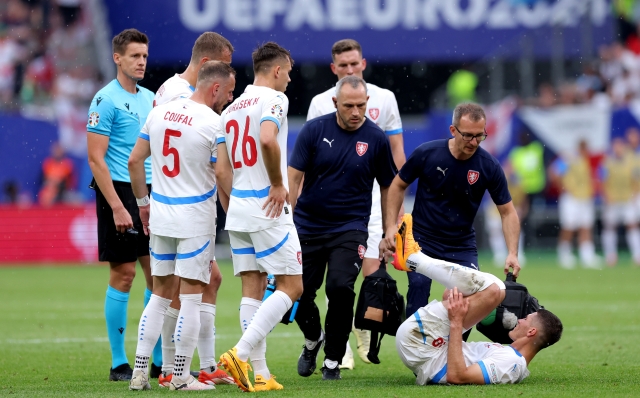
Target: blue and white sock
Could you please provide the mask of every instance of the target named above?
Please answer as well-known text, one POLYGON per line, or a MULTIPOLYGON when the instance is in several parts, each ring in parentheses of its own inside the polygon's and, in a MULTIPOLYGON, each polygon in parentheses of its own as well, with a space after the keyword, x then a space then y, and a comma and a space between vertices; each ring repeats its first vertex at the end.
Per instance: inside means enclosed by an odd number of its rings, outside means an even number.
POLYGON ((146 374, 148 374, 148 364, 150 355, 160 336, 166 312, 172 300, 153 295, 142 313, 138 328, 138 341, 136 351, 136 358, 135 369, 141 369, 146 374))
POLYGON ((112 360, 112 369, 129 362, 128 361, 124 345, 125 337, 125 333, 127 325, 127 310, 129 297, 129 293, 121 292, 110 286, 108 286, 105 303, 105 315, 107 331, 110 345, 112 360))
MULTIPOLYGON (((160 336, 153 350, 152 356, 153 360, 153 364, 161 368, 163 362, 162 351, 162 341, 160 336)), ((152 295, 152 291, 146 288, 144 294, 144 307, 146 307, 152 295)))

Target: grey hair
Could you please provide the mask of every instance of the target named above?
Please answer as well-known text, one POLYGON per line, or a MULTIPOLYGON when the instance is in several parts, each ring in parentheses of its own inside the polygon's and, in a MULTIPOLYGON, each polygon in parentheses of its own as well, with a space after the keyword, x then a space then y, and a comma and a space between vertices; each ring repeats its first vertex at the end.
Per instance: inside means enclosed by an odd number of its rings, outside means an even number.
POLYGON ((473 103, 459 103, 455 108, 453 112, 452 124, 457 127, 459 123, 461 118, 468 115, 470 120, 473 122, 477 122, 483 119, 486 121, 486 117, 485 113, 483 109, 480 105, 473 103))
POLYGON ((366 82, 361 78, 354 75, 346 76, 339 80, 336 86, 336 98, 340 93, 343 85, 347 84, 354 88, 358 88, 359 84, 363 86, 365 90, 365 94, 367 94, 367 89, 366 82))

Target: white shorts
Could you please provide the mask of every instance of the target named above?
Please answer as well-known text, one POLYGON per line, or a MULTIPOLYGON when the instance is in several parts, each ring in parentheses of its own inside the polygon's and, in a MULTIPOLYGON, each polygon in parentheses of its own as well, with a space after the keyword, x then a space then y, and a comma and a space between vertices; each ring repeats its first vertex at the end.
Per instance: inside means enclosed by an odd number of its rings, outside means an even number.
POLYGON ((446 372, 448 345, 450 330, 450 324, 447 311, 441 302, 434 300, 426 306, 418 309, 415 313, 406 319, 396 332, 396 348, 401 360, 417 377, 416 384, 423 385, 430 383, 437 383, 444 379, 446 372))
POLYGON ((177 275, 182 278, 187 279, 198 280, 204 283, 209 284, 214 257, 215 243, 215 235, 206 235, 189 238, 174 238, 151 234, 150 239, 151 269, 152 275, 157 276, 177 275))
POLYGON ((382 239, 383 229, 382 222, 381 199, 380 187, 376 179, 374 181, 372 192, 372 204, 369 223, 368 224, 368 232, 367 249, 364 257, 366 258, 379 259, 379 245, 382 239))
POLYGON ((595 212, 593 200, 589 199, 577 199, 567 193, 563 193, 559 198, 558 204, 559 212, 559 219, 561 228, 567 230, 576 230, 582 228, 590 228, 594 225, 595 212))
POLYGON ((379 259, 379 245, 382 239, 383 228, 382 225, 382 218, 381 211, 374 213, 372 212, 368 226, 368 232, 367 249, 364 256, 366 258, 379 259))
POLYGON ((635 224, 637 220, 637 213, 633 201, 624 202, 607 204, 603 208, 603 221, 606 226, 629 225, 635 224))
POLYGON ((302 263, 301 248, 295 225, 281 225, 256 232, 249 232, 229 231, 230 243, 235 276, 238 276, 241 272, 252 271, 258 271, 276 275, 302 275, 302 263))

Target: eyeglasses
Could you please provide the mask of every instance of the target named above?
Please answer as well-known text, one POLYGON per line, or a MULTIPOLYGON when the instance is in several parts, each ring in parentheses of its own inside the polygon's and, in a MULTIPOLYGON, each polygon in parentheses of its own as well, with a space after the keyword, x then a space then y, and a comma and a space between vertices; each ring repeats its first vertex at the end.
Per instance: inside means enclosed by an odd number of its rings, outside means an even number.
POLYGON ((463 140, 467 142, 471 141, 475 138, 477 142, 481 142, 485 140, 487 137, 486 129, 484 133, 478 134, 476 135, 468 133, 462 133, 455 125, 454 127, 457 132, 461 135, 463 140))

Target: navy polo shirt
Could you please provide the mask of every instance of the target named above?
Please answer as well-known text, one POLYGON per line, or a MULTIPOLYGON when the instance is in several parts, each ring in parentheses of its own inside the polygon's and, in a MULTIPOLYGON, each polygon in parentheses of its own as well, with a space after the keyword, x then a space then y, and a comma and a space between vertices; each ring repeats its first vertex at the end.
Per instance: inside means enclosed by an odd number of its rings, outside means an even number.
POLYGON ((294 212, 294 222, 299 234, 319 234, 341 232, 352 230, 368 231, 368 226, 372 203, 372 192, 374 179, 383 187, 388 187, 395 176, 397 170, 393 160, 389 139, 377 125, 368 119, 357 130, 349 131, 340 128, 336 119, 336 112, 309 120, 302 128, 297 139, 288 165, 305 173, 302 190, 294 212))
POLYGON ((484 149, 478 148, 472 157, 466 160, 459 160, 453 157, 448 146, 448 138, 424 143, 413 152, 399 172, 399 177, 408 185, 418 178, 418 184, 413 213, 413 230, 416 235, 443 247, 468 248, 475 248, 475 232, 472 225, 482 200, 485 191, 489 191, 491 197, 496 205, 502 205, 511 201, 504 172, 498 161, 484 149))

